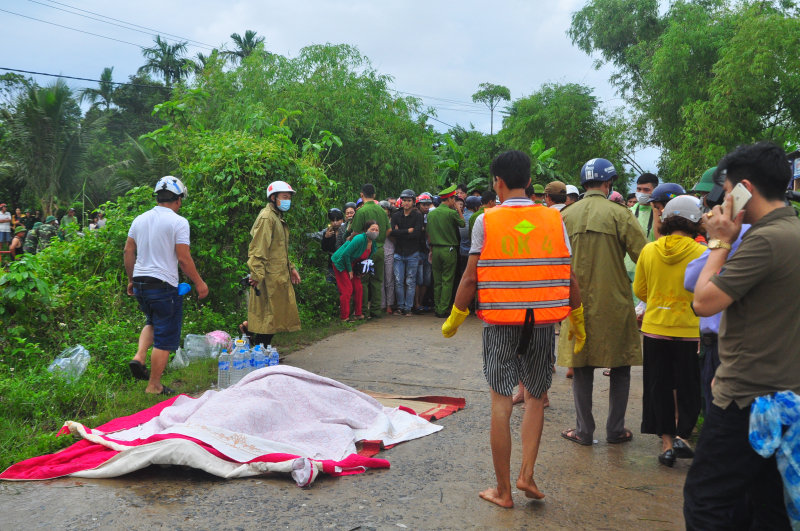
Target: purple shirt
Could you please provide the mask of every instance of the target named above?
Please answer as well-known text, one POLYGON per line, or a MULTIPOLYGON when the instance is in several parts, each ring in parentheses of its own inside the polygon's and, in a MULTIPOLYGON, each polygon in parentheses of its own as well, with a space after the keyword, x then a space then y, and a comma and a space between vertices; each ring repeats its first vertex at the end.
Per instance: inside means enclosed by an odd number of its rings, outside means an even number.
MULTIPOLYGON (((685 272, 684 287, 686 290, 693 293, 700 274, 706 264, 710 250, 706 250, 700 257, 692 261, 688 264, 685 272)), ((700 317, 700 329, 702 334, 718 334, 722 312, 710 317, 700 317)), ((750 227, 750 224, 744 224, 737 240, 732 244, 732 248, 728 257, 729 258, 734 254, 741 242, 743 236, 750 227)))

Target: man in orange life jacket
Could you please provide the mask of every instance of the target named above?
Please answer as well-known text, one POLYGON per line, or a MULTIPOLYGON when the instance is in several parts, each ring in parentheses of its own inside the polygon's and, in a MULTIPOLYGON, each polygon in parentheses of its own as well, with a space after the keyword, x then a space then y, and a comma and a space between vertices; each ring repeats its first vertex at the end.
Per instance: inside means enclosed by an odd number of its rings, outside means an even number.
POLYGON ((509 422, 513 406, 512 391, 521 380, 525 388, 525 411, 521 427, 523 460, 516 487, 529 498, 542 499, 544 495, 535 484, 533 473, 543 428, 544 394, 552 383, 551 357, 555 346, 554 324, 569 317, 577 340, 574 348, 579 352, 584 341, 581 299, 577 281, 570 267, 570 243, 559 212, 533 203, 524 194, 530 182, 531 159, 524 152, 513 150, 499 154, 490 165, 494 188, 502 202, 501 206, 487 210, 477 219, 473 229, 469 261, 458 290, 452 313, 441 329, 445 337, 452 337, 468 314, 468 306, 478 292, 478 315, 483 321, 483 361, 484 375, 491 389, 492 416, 490 438, 497 485, 480 493, 481 497, 502 507, 513 507, 510 478, 511 435, 509 422))

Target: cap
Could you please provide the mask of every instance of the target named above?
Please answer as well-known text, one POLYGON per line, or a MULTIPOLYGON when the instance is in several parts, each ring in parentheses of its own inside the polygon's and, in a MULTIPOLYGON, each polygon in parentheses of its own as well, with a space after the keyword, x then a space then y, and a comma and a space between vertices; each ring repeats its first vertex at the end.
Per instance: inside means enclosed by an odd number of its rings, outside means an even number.
POLYGON ((440 191, 439 196, 440 199, 443 200, 447 199, 455 195, 457 189, 457 185, 451 185, 451 186, 444 189, 440 191))
POLYGON ((0 203, 0 208, 5 207, 6 207, 8 206, 4 203, 2 203, 1 205, 0 203))
POLYGON ((713 174, 717 167, 712 167, 704 172, 699 181, 690 192, 711 192, 714 186, 713 174))
POLYGON ((45 223, 51 223, 52 221, 56 221, 56 217, 52 215, 51 215, 46 218, 45 223))
POLYGON ((68 212, 71 211, 75 211, 75 208, 74 207, 70 207, 69 209, 68 207, 68 212))
MULTIPOLYGON (((564 182, 558 181, 553 181, 546 186, 541 193, 548 194, 560 194, 562 195, 567 194, 567 187, 564 182)), ((535 193, 540 193, 539 191, 535 193)))
POLYGON ((26 232, 27 230, 24 226, 20 226, 16 228, 14 233, 17 234, 22 232, 26 232))
POLYGON ((26 213, 30 213, 32 212, 31 209, 25 209, 24 213, 25 212, 26 213))
POLYGON ((33 226, 33 229, 36 229, 42 225, 42 222, 35 222, 33 226))
POLYGON ((534 184, 533 186, 534 190, 534 194, 542 194, 546 193, 545 190, 545 188, 540 184, 534 184))
POLYGON ((571 194, 580 195, 580 192, 576 186, 572 185, 566 185, 566 192, 568 195, 571 194))

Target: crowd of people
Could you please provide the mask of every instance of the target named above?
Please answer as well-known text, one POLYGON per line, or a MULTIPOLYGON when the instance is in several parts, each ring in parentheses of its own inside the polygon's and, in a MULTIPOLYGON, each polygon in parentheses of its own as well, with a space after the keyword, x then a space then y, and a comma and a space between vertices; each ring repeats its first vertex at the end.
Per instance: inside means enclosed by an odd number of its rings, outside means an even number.
MULTIPOLYGON (((0 250, 6 250, 9 254, 12 261, 19 260, 26 254, 35 254, 49 246, 55 236, 63 240, 67 235, 67 226, 72 225, 79 227, 78 219, 75 215, 75 209, 70 207, 59 222, 55 215, 42 216, 38 210, 34 212, 30 209, 23 210, 16 208, 14 214, 9 213, 7 204, 2 203, 0 207, 0 250)), ((92 213, 88 226, 89 230, 97 230, 105 227, 106 221, 102 210, 92 213)))
POLYGON ((377 200, 373 185, 364 185, 358 202, 330 212, 331 224, 322 236, 323 248, 331 253, 333 270, 340 292, 341 318, 353 321, 389 314, 409 316, 430 311, 444 319, 444 337, 452 337, 473 308, 483 321, 483 364, 492 399, 491 444, 498 486, 480 493, 483 498, 505 507, 513 506, 509 470, 511 441, 509 419, 514 402, 526 402, 522 425, 523 463, 515 486, 531 498, 542 498, 533 474, 555 362, 569 370, 576 413, 576 426, 561 432, 565 440, 590 447, 594 442, 593 391, 595 368, 610 378, 606 441, 615 445, 633 440, 634 432, 625 425, 632 366, 643 366, 642 417, 639 432, 662 440, 657 462, 672 468, 678 459, 693 459, 685 489, 686 529, 790 529, 776 457, 762 458, 748 444, 749 406, 756 397, 784 390, 800 393, 800 354, 793 343, 800 333, 800 320, 788 310, 800 294, 796 279, 800 269, 800 221, 785 197, 791 174, 785 152, 771 143, 739 147, 705 172, 691 191, 646 172, 636 179, 636 191, 625 197, 612 189, 618 173, 607 159, 588 160, 581 172, 582 195, 576 187, 555 180, 546 186, 530 184, 530 159, 522 152, 501 153, 492 163, 493 188, 477 196, 461 185, 448 187, 435 196, 404 190, 398 199, 377 200), (695 450, 689 443, 705 403, 705 423, 695 450), (741 211, 734 210, 733 187, 743 189, 749 199, 741 211), (425 305, 425 291, 432 291, 432 305, 425 305))

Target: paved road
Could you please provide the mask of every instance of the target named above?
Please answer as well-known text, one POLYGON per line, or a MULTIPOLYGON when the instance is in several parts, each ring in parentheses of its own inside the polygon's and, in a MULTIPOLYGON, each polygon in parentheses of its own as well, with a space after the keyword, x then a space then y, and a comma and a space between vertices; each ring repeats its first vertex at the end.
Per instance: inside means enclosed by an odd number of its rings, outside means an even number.
MULTIPOLYGON (((445 428, 432 436, 402 444, 378 455, 391 461, 392 469, 339 478, 323 476, 309 489, 298 489, 288 476, 225 481, 199 471, 154 467, 114 480, 86 480, 64 479, 35 483, 0 483, 0 528, 7 530, 49 529, 204 530, 306 529, 366 530, 563 529, 674 531, 683 529, 682 492, 688 461, 671 470, 659 466, 655 458, 661 446, 657 437, 638 435, 641 412, 641 369, 634 369, 627 424, 636 433, 632 444, 607 445, 601 432, 600 443, 588 448, 563 440, 559 432, 574 425, 574 410, 569 382, 560 367, 554 378, 536 472, 537 483, 548 498, 538 503, 516 493, 514 510, 501 509, 480 499, 477 492, 494 484, 489 441, 490 400, 480 364, 481 322, 471 316, 454 339, 444 340, 439 332, 442 321, 431 316, 407 318, 397 316, 362 325, 357 331, 338 334, 288 356, 288 363, 338 380, 360 389, 411 395, 443 394, 467 398, 467 409, 439 421, 445 428)), ((595 394, 597 426, 604 426, 609 382, 597 371, 595 394)), ((512 469, 521 463, 518 433, 523 411, 517 405, 511 422, 515 435, 512 469)))

